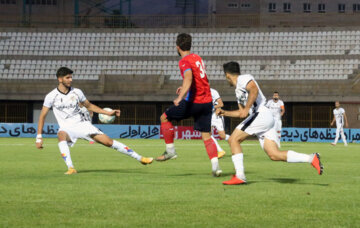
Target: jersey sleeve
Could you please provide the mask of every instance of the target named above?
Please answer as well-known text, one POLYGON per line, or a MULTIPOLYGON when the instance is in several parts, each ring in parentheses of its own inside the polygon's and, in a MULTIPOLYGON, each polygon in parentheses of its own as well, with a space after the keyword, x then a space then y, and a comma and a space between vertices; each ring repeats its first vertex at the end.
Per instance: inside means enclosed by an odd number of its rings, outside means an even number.
POLYGON ((280 101, 280 105, 281 109, 284 109, 284 102, 282 101, 280 101))
POLYGON ((265 106, 269 108, 270 104, 270 100, 268 100, 265 105, 265 106))
POLYGON ((237 83, 237 87, 242 89, 246 90, 247 84, 252 80, 254 79, 249 75, 245 75, 243 76, 239 76, 239 79, 237 83))
POLYGON ((87 99, 86 98, 84 94, 80 89, 76 89, 76 91, 75 91, 79 98, 80 103, 81 102, 83 102, 87 99))
POLYGON ((46 108, 51 108, 53 105, 54 100, 52 95, 51 94, 51 93, 47 95, 46 96, 44 100, 43 106, 48 107, 46 108))
POLYGON ((179 62, 179 66, 181 74, 184 75, 185 72, 189 70, 191 70, 191 65, 188 61, 184 60, 182 60, 179 62))

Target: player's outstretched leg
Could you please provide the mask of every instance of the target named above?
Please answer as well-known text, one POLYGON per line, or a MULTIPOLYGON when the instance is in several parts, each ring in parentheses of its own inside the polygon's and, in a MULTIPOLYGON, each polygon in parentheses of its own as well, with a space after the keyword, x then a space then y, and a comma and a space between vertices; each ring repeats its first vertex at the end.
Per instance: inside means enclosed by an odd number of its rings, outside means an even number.
POLYGON ((137 160, 142 164, 145 165, 150 164, 153 162, 153 158, 149 157, 150 158, 144 157, 142 156, 137 153, 125 145, 115 140, 110 139, 107 135, 103 134, 93 135, 92 137, 95 141, 104 145, 108 147, 110 147, 114 149, 137 160))
POLYGON ((213 140, 211 134, 208 132, 201 132, 205 147, 210 160, 212 165, 212 173, 214 177, 218 177, 221 176, 222 172, 219 165, 217 148, 216 145, 215 141, 213 140))
POLYGON ((68 171, 64 173, 67 175, 69 175, 77 173, 77 172, 74 168, 71 157, 70 152, 69 146, 68 146, 67 142, 69 139, 69 138, 66 132, 62 131, 59 131, 58 134, 58 138, 59 142, 58 145, 61 155, 65 162, 68 168, 68 171))
POLYGON ((161 123, 161 131, 163 135, 166 146, 165 152, 160 156, 155 159, 158 161, 164 161, 177 158, 177 155, 175 150, 174 141, 174 127, 171 122, 167 120, 167 117, 165 113, 160 117, 161 123))
POLYGON ((212 136, 211 137, 215 144, 217 148, 217 154, 218 158, 220 158, 224 157, 225 153, 225 152, 218 143, 216 139, 212 136))
POLYGON ((285 161, 289 163, 310 163, 317 171, 320 176, 323 172, 323 166, 320 160, 320 156, 318 153, 308 154, 299 153, 291 150, 287 151, 280 151, 275 141, 265 138, 264 143, 264 150, 268 155, 271 160, 276 161, 285 161))

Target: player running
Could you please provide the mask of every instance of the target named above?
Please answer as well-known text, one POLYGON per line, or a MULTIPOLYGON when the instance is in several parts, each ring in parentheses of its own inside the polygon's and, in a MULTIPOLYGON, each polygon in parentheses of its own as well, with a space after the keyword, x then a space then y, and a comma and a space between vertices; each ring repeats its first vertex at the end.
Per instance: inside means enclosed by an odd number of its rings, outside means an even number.
POLYGON ((341 134, 341 137, 344 143, 344 146, 347 146, 347 143, 343 128, 344 126, 344 119, 345 121, 345 127, 348 128, 348 122, 346 114, 344 109, 340 107, 340 103, 341 102, 337 101, 335 103, 335 108, 333 111, 333 115, 334 115, 331 125, 332 127, 336 120, 336 128, 337 126, 336 132, 336 136, 334 142, 330 145, 336 146, 337 143, 339 138, 339 134, 341 134))
POLYGON ((36 140, 36 146, 39 150, 43 148, 42 130, 46 116, 51 108, 53 108, 54 114, 60 127, 57 134, 59 143, 58 144, 60 152, 69 170, 64 174, 73 174, 77 173, 71 159, 69 147, 74 145, 78 138, 89 140, 93 139, 97 142, 117 150, 120 152, 138 160, 144 165, 152 163, 153 158, 142 157, 134 151, 121 143, 111 139, 97 128, 91 124, 90 119, 81 111, 79 103, 80 103, 90 111, 103 114, 120 116, 120 110, 115 110, 108 112, 89 102, 81 90, 76 88, 71 88, 73 71, 65 67, 58 68, 58 70, 56 75, 59 83, 57 87, 46 95, 39 119, 38 124, 38 130, 36 140))
MULTIPOLYGON (((212 99, 213 108, 212 110, 211 127, 216 129, 221 139, 225 140, 227 141, 230 136, 225 133, 225 128, 224 117, 216 115, 216 109, 218 108, 222 108, 224 105, 222 100, 217 90, 210 88, 212 99)), ((225 154, 225 152, 218 143, 215 137, 211 136, 217 147, 218 157, 218 158, 222 158, 225 154)))
POLYGON ((258 138, 261 146, 268 155, 271 160, 278 161, 286 161, 290 163, 298 162, 309 163, 317 170, 318 174, 322 175, 323 167, 320 161, 320 157, 318 153, 311 154, 311 155, 299 153, 291 150, 287 151, 279 151, 279 139, 274 128, 274 119, 269 109, 265 106, 266 100, 263 94, 253 76, 249 74, 240 75, 240 65, 236 62, 230 62, 223 65, 224 70, 227 80, 231 86, 236 86, 235 91, 238 103, 239 109, 232 111, 226 111, 218 108, 216 111, 217 115, 240 118, 246 118, 243 122, 238 125, 231 135, 229 141, 232 153, 232 160, 235 167, 236 173, 231 180, 222 182, 226 185, 234 185, 247 183, 244 171, 243 160, 243 152, 240 144, 250 135, 256 135, 258 138))
POLYGON ((275 121, 274 127, 278 135, 280 141, 281 137, 282 121, 281 119, 285 112, 284 104, 282 100, 279 99, 279 93, 275 91, 273 94, 273 98, 267 102, 266 107, 268 107, 272 113, 273 116, 275 121))
POLYGON ((162 156, 155 159, 158 161, 164 161, 176 158, 177 154, 175 150, 174 141, 174 127, 170 121, 175 120, 179 121, 190 117, 194 117, 194 129, 200 131, 205 145, 206 150, 212 165, 212 172, 214 176, 220 176, 222 172, 219 166, 217 150, 215 142, 211 139, 211 126, 212 104, 212 99, 208 79, 205 70, 205 66, 201 57, 193 53, 190 53, 192 38, 189 34, 182 33, 177 36, 176 47, 178 53, 182 58, 179 62, 180 73, 183 78, 182 86, 178 88, 176 92, 179 96, 172 102, 175 103, 160 116, 161 124, 161 129, 166 145, 166 149, 162 156))

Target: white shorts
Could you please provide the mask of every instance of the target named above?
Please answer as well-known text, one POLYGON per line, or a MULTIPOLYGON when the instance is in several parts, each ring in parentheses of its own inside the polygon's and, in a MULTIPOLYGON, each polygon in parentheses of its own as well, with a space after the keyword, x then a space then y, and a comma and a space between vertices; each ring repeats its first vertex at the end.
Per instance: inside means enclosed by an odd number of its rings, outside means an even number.
POLYGON ((225 128, 224 119, 222 116, 217 116, 214 112, 212 115, 211 123, 211 127, 215 127, 219 133, 219 131, 224 131, 225 128))
POLYGON ((275 129, 274 128, 275 121, 270 110, 269 109, 265 107, 260 107, 262 108, 259 108, 258 112, 253 113, 244 120, 243 122, 239 124, 236 128, 245 132, 250 135, 255 135, 258 137, 260 144, 263 149, 264 146, 264 139, 266 138, 275 142, 276 142, 279 147, 280 147, 280 141, 277 133, 275 129))
POLYGON ((102 132, 97 128, 90 122, 81 122, 77 124, 70 127, 62 127, 57 131, 63 131, 67 133, 71 141, 69 142, 68 143, 69 146, 74 146, 78 138, 84 139, 89 141, 93 141, 91 137, 89 136, 94 135, 105 134, 102 132))

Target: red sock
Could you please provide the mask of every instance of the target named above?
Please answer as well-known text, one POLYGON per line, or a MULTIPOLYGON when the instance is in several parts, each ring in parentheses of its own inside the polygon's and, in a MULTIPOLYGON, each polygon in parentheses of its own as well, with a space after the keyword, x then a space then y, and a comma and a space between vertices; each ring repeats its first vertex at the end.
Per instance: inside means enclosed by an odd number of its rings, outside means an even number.
POLYGON ((205 141, 204 142, 206 149, 208 155, 210 160, 213 158, 218 156, 217 153, 217 149, 216 145, 212 139, 211 138, 205 141))
POLYGON ((169 144, 174 143, 174 128, 171 122, 167 121, 169 122, 165 122, 161 123, 161 131, 162 133, 166 144, 169 144))

